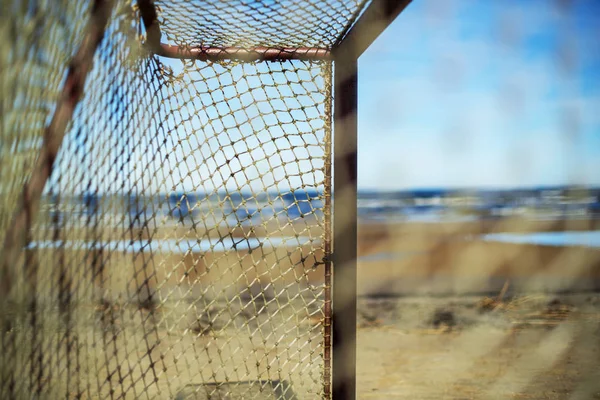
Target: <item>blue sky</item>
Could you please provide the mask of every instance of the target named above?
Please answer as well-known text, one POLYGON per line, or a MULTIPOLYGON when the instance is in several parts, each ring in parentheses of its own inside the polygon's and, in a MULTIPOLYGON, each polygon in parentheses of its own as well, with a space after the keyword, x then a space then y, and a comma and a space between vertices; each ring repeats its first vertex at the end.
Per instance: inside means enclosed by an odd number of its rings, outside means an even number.
POLYGON ((516 1, 416 0, 408 7, 359 60, 359 188, 364 189, 391 189, 425 187, 500 187, 566 184, 600 185, 600 2, 594 0, 565 2, 545 0, 516 1))
MULTIPOLYGON (((550 0, 414 0, 359 60, 359 189, 378 190, 433 187, 507 187, 572 184, 600 185, 600 0, 572 1, 570 8, 550 0)), ((178 78, 161 89, 165 99, 161 108, 157 99, 144 103, 161 109, 162 125, 156 135, 145 135, 146 128, 155 129, 151 113, 137 113, 135 121, 116 112, 98 124, 82 120, 94 132, 87 137, 102 138, 102 131, 110 141, 65 141, 76 145, 73 151, 92 154, 107 172, 72 184, 97 185, 99 191, 128 190, 131 182, 159 191, 265 190, 279 188, 322 187, 324 155, 322 145, 324 134, 324 70, 307 62, 243 64, 198 64, 189 70, 178 60, 162 60, 178 78), (142 138, 131 155, 124 157, 121 147, 126 139, 112 133, 116 130, 132 130, 142 138), (121 187, 119 174, 126 174, 130 182, 121 187)), ((138 101, 126 90, 105 80, 107 95, 97 91, 85 101, 113 101, 114 105, 138 101)), ((61 168, 73 170, 74 160, 64 149, 58 162, 61 168)))

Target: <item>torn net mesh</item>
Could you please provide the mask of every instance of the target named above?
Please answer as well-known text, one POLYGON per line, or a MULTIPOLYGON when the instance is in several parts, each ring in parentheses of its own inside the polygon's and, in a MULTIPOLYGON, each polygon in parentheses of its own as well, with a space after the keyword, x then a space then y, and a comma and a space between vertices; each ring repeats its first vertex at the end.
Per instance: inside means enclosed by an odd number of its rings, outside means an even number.
MULTIPOLYGON (((0 398, 174 398, 179 395, 194 398, 260 398, 270 391, 287 397, 292 391, 300 398, 316 398, 324 395, 325 243, 328 239, 331 106, 331 66, 329 62, 294 61, 246 64, 172 61, 148 55, 140 45, 136 10, 123 2, 116 6, 103 41, 96 52, 93 67, 42 198, 40 213, 18 265, 10 296, 2 304, 2 355, 0 398)), ((54 100, 70 54, 67 43, 54 51, 60 57, 40 69, 51 76, 47 104, 54 100)), ((13 170, 2 169, 11 198, 17 198, 27 175, 27 164, 19 171, 17 158, 1 159, 13 170)), ((11 134, 22 138, 20 124, 27 120, 22 115, 2 120, 11 134)), ((49 105, 30 133, 38 141, 52 109, 49 105)), ((33 82, 15 80, 23 85, 23 105, 43 96, 27 91, 33 82)), ((17 206, 16 201, 2 207, 3 230, 17 206)), ((83 20, 90 12, 84 7, 69 12, 83 20)), ((25 55, 22 64, 38 66, 25 55)), ((28 110, 15 107, 14 112, 31 114, 28 110)), ((3 71, 3 85, 11 79, 3 71)), ((82 32, 72 31, 73 40, 82 32)))

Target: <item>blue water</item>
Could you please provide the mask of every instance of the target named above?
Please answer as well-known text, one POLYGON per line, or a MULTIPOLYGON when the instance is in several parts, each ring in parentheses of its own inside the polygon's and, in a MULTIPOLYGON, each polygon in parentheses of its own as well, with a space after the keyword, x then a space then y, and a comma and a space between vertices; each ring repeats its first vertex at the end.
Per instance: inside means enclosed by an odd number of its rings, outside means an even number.
POLYGON ((104 242, 92 241, 39 241, 30 243, 29 248, 56 248, 79 249, 103 249, 107 251, 116 251, 128 253, 147 252, 149 251, 180 254, 213 251, 244 250, 263 248, 289 247, 296 248, 300 246, 311 245, 316 246, 320 245, 320 241, 314 238, 302 237, 242 238, 234 238, 229 237, 221 239, 216 238, 206 239, 172 239, 124 241, 108 241, 104 242))
MULTIPOLYGON (((523 234, 515 233, 502 233, 481 235, 481 238, 486 241, 520 244, 531 244, 551 246, 576 246, 596 248, 600 248, 600 231, 566 231, 564 232, 544 232, 523 234)), ((401 260, 419 254, 419 252, 381 252, 360 257, 359 261, 365 262, 389 260, 401 260)))
POLYGON ((421 254, 423 252, 381 252, 379 253, 371 254, 363 256, 358 257, 358 261, 368 262, 372 261, 395 260, 399 260, 411 257, 417 254, 421 254))
POLYGON ((488 241, 523 244, 531 244, 551 246, 576 246, 600 248, 600 231, 566 231, 564 232, 545 232, 521 234, 515 233, 506 233, 488 234, 482 236, 483 240, 488 241))

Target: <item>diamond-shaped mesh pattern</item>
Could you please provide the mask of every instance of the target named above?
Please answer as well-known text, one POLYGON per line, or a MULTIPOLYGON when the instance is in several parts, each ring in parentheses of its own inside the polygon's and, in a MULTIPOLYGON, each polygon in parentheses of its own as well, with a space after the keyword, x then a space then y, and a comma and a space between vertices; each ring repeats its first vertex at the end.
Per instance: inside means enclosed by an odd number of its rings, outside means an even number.
POLYGON ((364 1, 357 0, 297 1, 292 0, 276 1, 267 0, 251 1, 238 0, 225 2, 220 0, 200 1, 164 1, 160 0, 156 2, 161 30, 164 36, 163 41, 183 46, 236 47, 248 47, 263 46, 279 48, 314 47, 331 48, 339 38, 359 11, 364 1))
MULTIPOLYGON (((0 398, 171 398, 197 391, 199 398, 229 395, 260 399, 261 389, 307 400, 325 396, 324 324, 326 320, 325 244, 329 239, 329 210, 331 119, 331 62, 299 61, 243 63, 175 62, 148 54, 141 45, 136 9, 124 2, 116 4, 104 40, 99 44, 81 101, 69 126, 41 200, 40 211, 14 273, 9 297, 2 302, 2 350, 0 398)), ((14 107, 21 115, 2 119, 6 134, 25 139, 23 123, 36 124, 35 138, 40 139, 70 56, 70 43, 83 33, 73 29, 71 40, 55 50, 42 42, 55 57, 44 70, 48 94, 27 91, 31 82, 16 80, 24 103, 35 107, 39 98, 50 104, 38 121, 22 118, 29 109, 14 107)), ((18 207, 19 192, 33 167, 34 153, 30 164, 19 170, 1 170, 13 203, 2 206, 2 234, 18 207)), ((89 10, 82 6, 74 12, 78 19, 89 18, 89 10)), ((18 161, 2 158, 2 162, 17 169, 18 161)), ((22 64, 31 69, 35 62, 24 57, 22 64)), ((8 85, 11 77, 2 72, 3 85, 8 85)))
POLYGON ((0 17, 0 32, 4 44, 0 52, 0 146, 0 190, 2 209, 0 216, 0 240, 4 240, 4 235, 13 211, 17 207, 18 195, 27 179, 40 148, 43 130, 51 115, 60 91, 60 84, 83 29, 88 5, 84 0, 76 4, 66 1, 55 2, 51 5, 45 2, 29 1, 3 3, 0 17), (21 18, 13 18, 17 14, 21 18))

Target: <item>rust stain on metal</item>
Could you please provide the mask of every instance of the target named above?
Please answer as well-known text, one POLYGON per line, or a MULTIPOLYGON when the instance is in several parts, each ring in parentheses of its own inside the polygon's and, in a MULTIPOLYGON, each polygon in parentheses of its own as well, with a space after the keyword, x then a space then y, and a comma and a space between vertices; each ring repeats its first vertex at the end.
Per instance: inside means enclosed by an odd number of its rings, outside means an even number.
POLYGON ((179 59, 191 59, 203 61, 217 61, 232 60, 249 62, 256 61, 300 60, 330 60, 330 50, 322 48, 280 48, 256 47, 247 49, 236 47, 187 47, 164 44, 161 44, 157 47, 151 45, 151 50, 156 54, 163 57, 179 59))
POLYGON ((258 47, 249 48, 233 47, 199 47, 180 46, 161 43, 161 33, 156 8, 152 0, 138 0, 139 11, 146 31, 146 46, 153 53, 159 56, 176 59, 190 59, 202 61, 222 61, 231 60, 248 62, 259 61, 302 60, 313 61, 330 60, 330 50, 325 48, 313 48, 309 47, 297 48, 284 48, 258 47))

